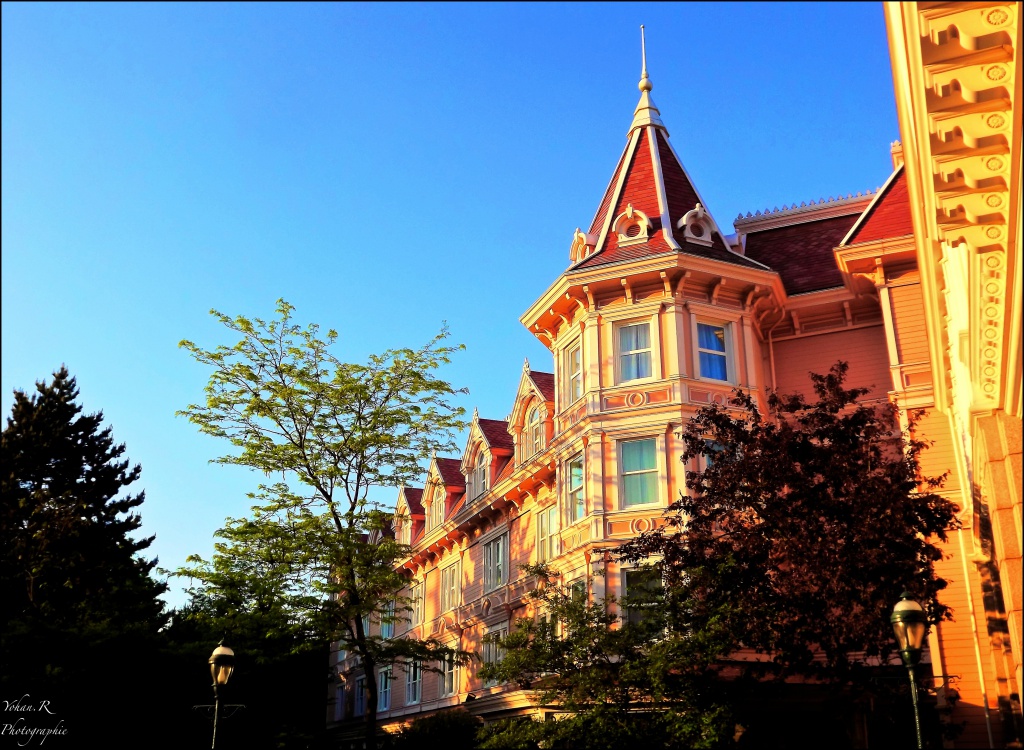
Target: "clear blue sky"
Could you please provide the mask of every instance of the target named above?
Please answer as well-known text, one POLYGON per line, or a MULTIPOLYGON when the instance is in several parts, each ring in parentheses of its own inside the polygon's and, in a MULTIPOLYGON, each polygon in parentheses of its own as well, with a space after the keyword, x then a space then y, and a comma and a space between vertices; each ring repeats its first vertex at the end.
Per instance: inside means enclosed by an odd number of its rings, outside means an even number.
POLYGON ((567 265, 572 231, 589 223, 617 161, 638 96, 640 23, 646 24, 652 92, 677 150, 724 232, 738 213, 878 187, 890 173, 889 145, 898 135, 881 3, 436 4, 9 4, 2 6, 2 385, 4 413, 9 414, 13 388, 29 389, 63 363, 77 376, 86 410, 102 410, 132 460, 143 465, 143 524, 164 567, 177 567, 191 553, 211 554, 214 532, 227 516, 245 515, 257 475, 206 463, 226 449, 173 413, 201 396, 207 373, 176 346, 183 337, 208 347, 233 341, 206 312, 270 316, 279 296, 297 305, 297 319, 340 330, 339 357, 359 361, 369 352, 426 342, 447 319, 455 341, 468 347, 446 376, 471 390, 464 405, 498 419, 509 413, 525 355, 537 369, 551 369, 551 359, 517 319, 567 265))

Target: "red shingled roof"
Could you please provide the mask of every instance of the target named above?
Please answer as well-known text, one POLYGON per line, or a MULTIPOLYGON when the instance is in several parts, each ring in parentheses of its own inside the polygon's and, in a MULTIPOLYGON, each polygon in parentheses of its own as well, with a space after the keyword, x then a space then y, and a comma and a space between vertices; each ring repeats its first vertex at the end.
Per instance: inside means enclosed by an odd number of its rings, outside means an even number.
POLYGON ((712 233, 711 247, 689 242, 683 231, 674 225, 699 202, 698 194, 672 149, 662 127, 651 125, 640 128, 631 138, 637 138, 637 144, 627 165, 621 157, 595 218, 591 225, 591 234, 602 231, 610 214, 613 219, 631 205, 650 219, 651 225, 648 242, 619 247, 617 234, 610 228, 604 240, 589 257, 578 264, 576 268, 589 268, 675 252, 662 231, 662 214, 658 197, 658 177, 651 151, 650 138, 655 137, 671 234, 683 253, 749 267, 762 268, 757 264, 727 249, 724 239, 716 232, 712 233), (619 174, 624 168, 627 174, 620 192, 614 195, 619 174))
POLYGON ((753 232, 746 237, 746 255, 768 266, 779 273, 787 293, 791 295, 805 293, 842 286, 842 278, 835 261, 833 250, 842 240, 856 221, 860 214, 854 214, 753 232))
POLYGON ((546 401, 555 401, 555 389, 554 374, 537 371, 530 369, 530 376, 538 388, 546 401))
POLYGON ((901 166, 898 175, 886 188, 882 195, 875 202, 854 234, 846 244, 848 245, 906 236, 914 233, 909 202, 909 195, 904 171, 901 166))
POLYGON ((491 448, 506 449, 510 450, 513 449, 513 440, 511 435, 508 431, 508 424, 503 420, 495 420, 479 418, 478 421, 480 428, 488 444, 491 448))
POLYGON ((421 500, 422 500, 423 488, 403 487, 403 493, 409 508, 410 515, 423 515, 424 511, 421 500))
POLYGON ((620 171, 623 167, 624 160, 628 151, 628 141, 626 146, 623 151, 614 172, 590 227, 589 232, 595 234, 599 233, 603 227, 617 183, 620 171))
POLYGON ((445 458, 436 458, 439 474, 447 486, 465 487, 465 478, 461 471, 461 461, 457 459, 445 458))

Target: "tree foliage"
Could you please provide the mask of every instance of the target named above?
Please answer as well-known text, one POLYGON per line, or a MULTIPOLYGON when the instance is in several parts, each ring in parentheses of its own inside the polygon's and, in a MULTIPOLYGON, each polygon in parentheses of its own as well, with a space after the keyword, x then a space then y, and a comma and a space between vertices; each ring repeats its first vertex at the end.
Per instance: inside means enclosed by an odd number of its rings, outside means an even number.
MULTIPOLYGON (((49 382, 38 382, 32 395, 16 389, 13 408, 2 434, 2 508, 0 518, 0 681, 6 696, 29 695, 29 701, 48 700, 54 713, 37 716, 43 722, 65 722, 63 726, 83 741, 93 738, 109 747, 122 747, 120 735, 112 734, 102 714, 110 697, 122 693, 124 674, 114 674, 111 665, 124 663, 126 653, 139 663, 151 663, 159 651, 159 629, 166 619, 159 596, 167 587, 150 576, 156 561, 141 557, 154 537, 137 537, 144 493, 130 494, 125 490, 139 479, 141 468, 125 459, 125 446, 114 442, 111 427, 103 428, 103 413, 84 414, 75 378, 62 366, 49 382)), ((142 712, 133 712, 119 727, 129 733, 142 712)))
POLYGON ((670 620, 663 589, 651 587, 617 601, 614 597, 590 603, 574 589, 560 584, 557 572, 545 565, 527 568, 541 583, 528 596, 542 616, 518 619, 515 630, 498 640, 505 653, 503 660, 484 666, 480 676, 533 689, 536 703, 557 709, 557 721, 513 721, 487 728, 481 747, 493 749, 527 747, 618 749, 636 747, 638 743, 653 747, 714 747, 731 733, 730 715, 713 674, 713 659, 724 648, 715 629, 686 638, 665 637, 670 620), (625 621, 614 612, 618 603, 625 609, 643 612, 643 617, 625 621))
POLYGON ((534 689, 537 702, 567 713, 557 722, 516 721, 488 728, 483 747, 626 748, 639 743, 655 747, 716 747, 738 740, 753 719, 753 736, 778 736, 778 721, 762 726, 771 711, 760 710, 792 687, 771 682, 798 675, 819 687, 810 718, 821 742, 844 742, 842 723, 825 717, 850 716, 850 696, 873 684, 868 663, 885 663, 894 650, 888 613, 905 588, 921 601, 933 623, 950 614, 936 597, 946 584, 933 570, 942 553, 932 542, 956 527, 955 506, 934 492, 943 479, 921 477, 919 457, 926 445, 900 430, 898 414, 890 404, 866 402, 866 389, 844 388, 847 366, 840 362, 827 374, 810 377, 816 399, 768 393, 764 415, 752 395, 737 390, 728 407, 712 406, 700 410, 683 429, 684 462, 700 461, 699 471, 686 471, 687 492, 668 508, 662 524, 611 553, 622 563, 649 567, 663 586, 589 604, 558 583, 547 568, 534 571, 544 583, 532 595, 544 618, 519 620, 515 631, 500 641, 507 654, 499 664, 485 666, 482 675, 534 689), (615 613, 633 610, 643 616, 621 619, 615 613), (821 691, 824 682, 840 692, 821 691))
POLYGON ((206 350, 186 340, 181 343, 198 362, 212 369, 204 403, 191 405, 181 412, 207 434, 227 439, 236 450, 215 460, 221 463, 245 466, 282 479, 272 484, 261 484, 252 497, 258 501, 251 519, 229 519, 211 563, 193 557, 191 566, 177 572, 194 579, 193 597, 232 617, 264 610, 274 614, 268 627, 306 631, 315 639, 340 641, 342 648, 356 655, 367 678, 366 744, 376 743, 377 668, 416 659, 430 664, 443 657, 468 658, 432 640, 384 639, 365 630, 364 618, 390 623, 402 619, 411 604, 399 594, 407 581, 395 566, 409 551, 387 532, 389 515, 368 498, 371 487, 402 485, 422 475, 421 463, 434 453, 454 450, 454 432, 462 427, 463 410, 451 402, 461 392, 435 374, 460 347, 445 346, 446 329, 420 349, 397 349, 370 356, 365 364, 343 363, 330 352, 339 335, 333 330, 321 339, 317 325, 299 326, 292 322, 293 307, 282 300, 277 305, 278 319, 269 321, 212 314, 240 339, 235 345, 206 350))
POLYGON ((136 509, 143 503, 144 493, 118 495, 138 479, 142 468, 122 458, 126 447, 114 443, 110 426, 102 429, 103 413, 83 414, 75 379, 62 366, 50 383, 38 382, 33 396, 16 389, 14 406, 2 435, 3 559, 0 571, 5 617, 45 619, 51 626, 72 627, 107 621, 157 623, 163 606, 157 597, 166 587, 149 578, 155 562, 142 559, 138 554, 149 547, 154 537, 132 538, 142 524, 136 509))
POLYGON ((892 404, 864 402, 868 389, 844 387, 848 366, 840 361, 825 375, 810 375, 816 400, 810 402, 802 395, 767 394, 765 416, 751 395, 737 390, 728 408, 715 405, 702 409, 683 429, 684 461, 703 459, 706 469, 685 474, 688 492, 670 507, 666 524, 618 550, 624 560, 656 559, 671 597, 676 629, 701 633, 713 624, 728 629, 732 649, 743 647, 769 656, 772 669, 781 676, 798 674, 839 682, 850 679, 852 669, 872 658, 887 659, 894 651, 888 616, 903 590, 908 590, 925 606, 932 623, 950 615, 936 597, 947 583, 935 575, 934 564, 943 555, 932 539, 946 540, 946 531, 957 524, 955 505, 934 492, 944 478, 920 476, 920 454, 926 445, 900 430, 898 414, 892 404))

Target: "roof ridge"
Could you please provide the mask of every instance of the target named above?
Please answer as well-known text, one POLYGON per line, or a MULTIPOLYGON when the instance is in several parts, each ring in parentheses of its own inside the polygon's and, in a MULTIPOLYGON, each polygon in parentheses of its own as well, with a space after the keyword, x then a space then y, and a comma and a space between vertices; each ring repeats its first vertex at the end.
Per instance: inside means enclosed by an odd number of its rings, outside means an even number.
POLYGON ((839 207, 848 204, 852 204, 878 194, 884 187, 879 187, 873 190, 859 191, 855 194, 849 193, 844 197, 840 193, 839 197, 819 198, 817 202, 812 198, 809 204, 804 200, 798 207, 795 202, 789 206, 784 203, 782 208, 775 207, 770 209, 766 208, 763 212, 759 210, 753 213, 747 212, 744 216, 741 212, 734 221, 734 226, 745 223, 761 220, 768 217, 779 217, 811 212, 826 207, 839 207))

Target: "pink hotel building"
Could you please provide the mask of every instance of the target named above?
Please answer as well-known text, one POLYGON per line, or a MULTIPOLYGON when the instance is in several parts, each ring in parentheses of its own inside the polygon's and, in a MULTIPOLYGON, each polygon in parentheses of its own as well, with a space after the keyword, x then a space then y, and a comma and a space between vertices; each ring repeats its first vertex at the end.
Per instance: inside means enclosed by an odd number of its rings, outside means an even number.
MULTIPOLYGON (((952 534, 937 572, 953 582, 944 595, 956 618, 932 630, 926 656, 940 705, 958 693, 951 721, 968 723, 953 747, 1000 747, 1013 740, 1020 713, 1020 494, 999 481, 990 452, 984 473, 964 455, 963 426, 946 394, 958 375, 946 339, 936 347, 934 315, 921 285, 933 271, 919 249, 925 233, 916 211, 924 162, 916 139, 892 146, 893 171, 879 191, 737 218, 731 235, 721 231, 672 145, 644 73, 627 140, 589 228, 574 232, 566 269, 523 314, 520 321, 551 351, 553 374, 525 364, 507 421, 474 415, 462 458, 433 458, 421 487, 403 487, 397 495, 396 535, 413 550, 402 564, 417 603, 408 623, 385 627, 384 637, 433 636, 490 661, 496 654, 482 637, 514 627, 517 618, 533 616, 524 595, 536 584, 518 566, 549 560, 567 584, 576 584, 593 602, 629 590, 632 570, 616 562, 607 551, 654 525, 670 501, 685 489, 679 430, 699 407, 725 402, 734 388, 790 392, 809 388, 808 371, 824 372, 840 358, 850 363, 850 382, 926 414, 917 429, 935 444, 924 456, 926 474, 951 473, 942 491, 963 509, 964 530, 952 534)), ((516 685, 487 684, 472 666, 436 674, 398 667, 380 681, 380 725, 390 729, 426 714, 461 705, 484 719, 544 712, 516 685)), ((915 55, 913 44, 897 49, 907 26, 937 14, 930 4, 893 4, 887 8, 902 129, 918 106, 903 93, 915 85, 896 57, 915 55)), ((341 653, 336 668, 348 678, 329 696, 328 723, 345 735, 365 707, 357 665, 341 653)), ((1008 472, 1020 467, 1020 395, 997 432, 1008 472)), ((1019 200, 1003 192, 1013 205, 1002 220, 1019 225, 1019 200)), ((1003 250, 1019 272, 1020 238, 1003 250)), ((1019 390, 1019 363, 1007 386, 1019 390)), ((1019 157, 1019 114, 1013 131, 1019 157)), ((962 50, 962 38, 944 40, 962 50)), ((956 283, 947 263, 947 286, 956 283)), ((961 283, 974 284, 968 269, 961 283)))

